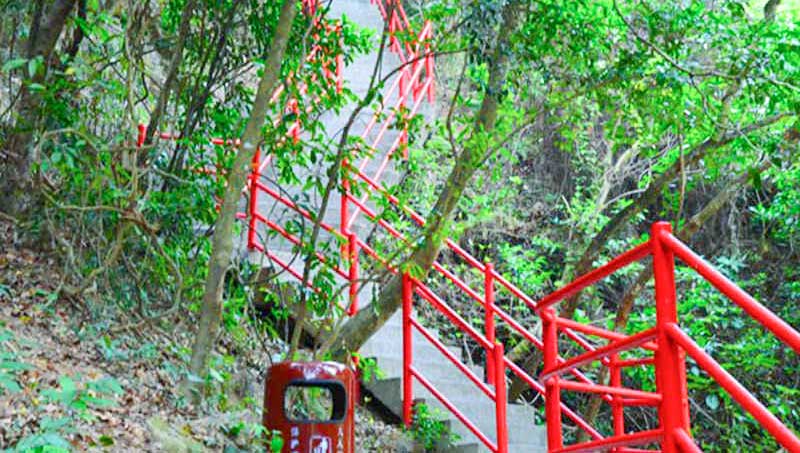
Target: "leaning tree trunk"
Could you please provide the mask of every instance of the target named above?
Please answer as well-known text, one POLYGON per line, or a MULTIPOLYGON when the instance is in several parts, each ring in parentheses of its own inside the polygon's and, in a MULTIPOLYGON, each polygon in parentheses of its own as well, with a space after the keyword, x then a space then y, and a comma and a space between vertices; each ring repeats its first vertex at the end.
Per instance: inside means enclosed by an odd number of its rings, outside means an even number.
MULTIPOLYGON (((490 71, 488 87, 475 121, 475 130, 461 151, 447 180, 445 187, 439 196, 426 225, 421 244, 415 248, 407 262, 401 267, 419 269, 424 273, 428 272, 439 254, 448 235, 451 217, 464 191, 475 172, 491 150, 480 138, 494 129, 497 117, 497 110, 500 103, 508 69, 508 46, 510 35, 508 31, 516 29, 521 13, 518 2, 508 2, 504 8, 501 30, 496 40, 492 59, 489 63, 490 71)), ((402 282, 400 275, 396 275, 381 289, 378 299, 367 309, 360 311, 342 326, 342 330, 321 349, 330 349, 332 359, 345 361, 351 352, 359 349, 396 311, 401 304, 402 282)))
MULTIPOLYGON (((281 66, 287 47, 292 25, 298 9, 295 0, 285 0, 280 15, 262 77, 259 83, 254 104, 241 140, 241 144, 227 178, 225 191, 212 240, 212 250, 205 287, 199 324, 193 347, 190 370, 194 376, 205 376, 206 369, 209 355, 216 340, 222 316, 222 301, 225 276, 230 266, 233 250, 235 216, 242 188, 245 183, 253 156, 260 143, 271 96, 278 84, 281 66)), ((200 398, 200 393, 196 392, 193 397, 200 398)))
MULTIPOLYGON (((152 143, 154 135, 160 127, 161 120, 166 110, 170 94, 175 83, 182 59, 186 40, 190 30, 190 24, 196 1, 194 0, 188 0, 184 6, 181 14, 181 18, 177 40, 173 50, 174 54, 168 68, 167 74, 163 85, 160 91, 146 131, 145 144, 149 145, 152 143)), ((144 156, 139 156, 141 162, 144 156)))
POLYGON ((54 49, 63 29, 68 16, 75 4, 75 0, 56 0, 51 6, 42 21, 42 12, 39 8, 34 15, 25 58, 32 59, 41 59, 41 63, 34 74, 22 83, 16 114, 17 119, 13 130, 6 145, 7 158, 0 173, 0 206, 13 215, 22 214, 28 210, 31 201, 32 185, 31 171, 34 160, 32 153, 32 142, 41 112, 41 97, 37 92, 27 89, 32 82, 43 86, 54 49))

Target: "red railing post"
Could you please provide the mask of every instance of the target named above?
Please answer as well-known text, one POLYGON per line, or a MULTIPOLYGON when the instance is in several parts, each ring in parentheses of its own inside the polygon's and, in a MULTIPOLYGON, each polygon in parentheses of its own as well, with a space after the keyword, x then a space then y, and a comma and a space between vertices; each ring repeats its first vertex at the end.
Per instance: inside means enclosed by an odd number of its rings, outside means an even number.
POLYGON ((651 237, 655 286, 656 326, 658 330, 658 348, 655 354, 656 387, 662 396, 659 411, 659 419, 663 434, 662 450, 666 453, 678 453, 680 449, 672 433, 680 429, 690 432, 690 426, 684 352, 671 338, 666 327, 672 324, 677 324, 677 311, 674 256, 672 250, 665 246, 661 239, 662 235, 671 233, 671 225, 666 222, 656 222, 651 229, 651 237))
POLYGON ((508 446, 509 440, 507 422, 507 394, 505 370, 504 346, 500 343, 495 343, 492 350, 493 360, 493 370, 495 374, 493 380, 495 384, 496 424, 496 431, 497 453, 508 453, 508 446))
MULTIPOLYGON (((493 264, 487 262, 485 266, 484 291, 485 327, 485 334, 487 341, 491 344, 495 344, 496 340, 494 312, 495 294, 493 268, 493 264)), ((494 369, 495 360, 490 355, 491 351, 486 350, 486 367, 485 374, 487 378, 486 382, 491 385, 495 385, 495 377, 496 373, 494 369)))
POLYGON ((400 97, 399 108, 401 109, 406 106, 406 101, 403 97, 405 93, 408 82, 409 76, 407 71, 408 70, 404 68, 401 72, 399 76, 399 85, 398 87, 399 91, 398 96, 400 97))
POLYGON ((252 162, 252 170, 250 176, 250 195, 248 207, 249 222, 248 229, 248 248, 251 250, 255 249, 256 245, 257 221, 256 215, 257 211, 258 190, 257 183, 260 178, 260 172, 259 172, 261 157, 261 152, 260 147, 257 147, 252 162))
POLYGON ((340 231, 345 237, 347 234, 349 229, 348 225, 349 221, 349 210, 348 197, 351 191, 350 182, 348 178, 348 174, 349 160, 345 157, 342 161, 342 189, 340 195, 340 231))
MULTIPOLYGON (((336 89, 337 93, 341 93, 343 89, 343 79, 344 55, 342 52, 338 52, 335 58, 336 68, 336 89)), ((345 48, 342 35, 342 24, 340 20, 336 27, 336 32, 338 36, 341 49, 345 48)))
MULTIPOLYGON (((545 411, 547 430, 547 450, 554 450, 563 448, 561 405, 559 378, 556 374, 545 381, 545 411)), ((540 312, 542 322, 543 342, 543 364, 545 370, 553 369, 558 366, 558 328, 556 320, 556 311, 549 307, 540 312)))
POLYGON ((413 395, 411 370, 412 356, 412 330, 411 321, 413 284, 410 277, 406 271, 402 275, 402 325, 403 337, 402 341, 403 347, 403 420, 406 428, 410 428, 412 420, 412 411, 413 395))
POLYGON ((425 48, 426 56, 425 61, 426 77, 432 80, 429 85, 427 94, 429 103, 433 104, 435 101, 434 82, 435 84, 434 65, 434 61, 431 55, 431 49, 430 44, 426 44, 425 48))
POLYGON ((348 249, 349 267, 348 271, 349 283, 349 300, 348 315, 352 316, 356 314, 358 310, 358 246, 356 234, 351 232, 348 236, 348 249))
POLYGON ((357 310, 357 280, 358 276, 357 261, 357 247, 356 236, 349 231, 349 208, 348 197, 350 193, 350 182, 347 176, 346 170, 349 164, 345 157, 342 161, 343 174, 342 177, 342 188, 340 194, 340 224, 339 229, 341 234, 347 238, 347 243, 341 245, 341 255, 348 264, 349 296, 349 301, 347 309, 348 316, 353 316, 357 310))
POLYGON ((141 148, 144 144, 145 139, 146 137, 147 125, 143 124, 138 124, 138 125, 137 148, 141 148))
MULTIPOLYGON (((612 403, 611 401, 614 435, 617 436, 621 436, 625 434, 624 412, 624 405, 622 401, 622 397, 618 395, 612 395, 612 403)), ((609 366, 610 378, 609 386, 616 388, 622 388, 622 368, 618 363, 619 357, 617 353, 610 356, 609 366)))

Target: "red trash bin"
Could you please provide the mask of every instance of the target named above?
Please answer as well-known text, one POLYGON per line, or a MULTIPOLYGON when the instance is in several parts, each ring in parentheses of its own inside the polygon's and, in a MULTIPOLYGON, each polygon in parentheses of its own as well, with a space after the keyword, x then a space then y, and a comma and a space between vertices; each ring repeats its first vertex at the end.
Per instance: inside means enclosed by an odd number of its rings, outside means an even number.
POLYGON ((354 414, 356 382, 354 372, 343 364, 332 362, 281 362, 270 367, 267 374, 265 385, 263 424, 267 429, 280 431, 284 442, 282 453, 354 453, 354 414))

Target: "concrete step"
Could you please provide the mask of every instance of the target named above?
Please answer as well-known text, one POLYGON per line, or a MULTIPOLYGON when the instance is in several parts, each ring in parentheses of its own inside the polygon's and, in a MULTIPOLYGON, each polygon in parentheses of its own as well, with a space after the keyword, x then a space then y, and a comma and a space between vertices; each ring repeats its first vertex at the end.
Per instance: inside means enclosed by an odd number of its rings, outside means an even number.
MULTIPOLYGON (((534 425, 534 409, 529 407, 510 403, 507 408, 507 423, 509 431, 510 451, 515 452, 546 452, 544 427, 534 425)), ((447 419, 451 432, 455 434, 459 440, 454 444, 459 447, 476 448, 478 450, 463 450, 467 451, 489 451, 480 442, 469 429, 448 412, 442 404, 432 395, 424 389, 417 389, 415 384, 415 399, 424 403, 447 419)), ((485 395, 483 399, 452 399, 451 402, 455 405, 488 437, 494 438, 495 431, 494 405, 485 395)), ((366 382, 365 387, 388 408, 400 418, 402 411, 402 381, 398 378, 366 382)), ((444 450, 448 451, 463 451, 461 450, 444 450)))
MULTIPOLYGON (((413 349, 413 362, 415 367, 436 389, 489 438, 495 438, 495 407, 493 401, 486 395, 437 349, 414 329, 413 349)), ((400 379, 403 369, 402 346, 402 317, 396 313, 387 322, 363 347, 361 353, 375 358, 386 379, 367 384, 366 387, 398 417, 402 416, 402 384, 400 379)), ((535 409, 511 403, 507 408, 507 425, 509 429, 509 440, 514 447, 509 451, 543 451, 544 433, 543 428, 535 426, 535 409)), ((414 378, 413 397, 425 400, 430 407, 435 409, 450 422, 452 431, 460 440, 457 446, 486 451, 475 435, 451 414, 441 402, 414 378)), ((466 365, 475 375, 482 379, 485 373, 480 364, 466 365)), ((446 346, 458 360, 462 358, 460 347, 446 346)))
POLYGON ((465 444, 455 445, 447 447, 440 449, 441 453, 481 453, 480 445, 475 443, 471 443, 469 444, 465 444))

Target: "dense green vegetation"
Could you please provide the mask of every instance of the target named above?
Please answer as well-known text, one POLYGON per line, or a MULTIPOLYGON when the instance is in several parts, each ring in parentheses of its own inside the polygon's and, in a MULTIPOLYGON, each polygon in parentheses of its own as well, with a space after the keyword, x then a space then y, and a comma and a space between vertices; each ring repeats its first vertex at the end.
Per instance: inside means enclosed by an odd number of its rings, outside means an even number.
MULTIPOLYGON (((201 404, 205 410, 258 410, 259 397, 234 402, 232 369, 257 363, 255 357, 339 357, 363 343, 383 314, 365 313, 350 320, 331 301, 344 291, 313 251, 336 254, 341 243, 319 239, 319 224, 289 219, 286 227, 308 241, 294 252, 304 264, 303 277, 324 291, 301 291, 237 254, 231 242, 247 225, 234 222, 239 194, 256 143, 274 157, 275 183, 313 214, 325 209, 330 194, 352 180, 342 165, 369 152, 351 127, 358 111, 376 107, 390 67, 377 68, 371 87, 345 86, 341 93, 323 77, 324 61, 307 61, 310 44, 318 42, 349 62, 386 44, 386 31, 363 29, 345 17, 339 35, 324 26, 338 24, 321 9, 321 27, 296 5, 268 0, 36 0, 0 0, 0 217, 16 226, 15 246, 33 247, 53 258, 53 288, 41 296, 43 303, 79 306, 82 321, 73 327, 83 337, 103 337, 108 360, 135 360, 114 356, 116 339, 151 329, 169 333, 154 348, 176 357, 174 405, 201 404), (208 137, 240 138, 254 148, 209 145, 208 137), (318 342, 305 341, 288 317, 302 319, 318 342), (299 141, 284 139, 297 118, 305 131, 299 141), (345 129, 333 129, 328 120, 335 113, 351 118, 345 129), (136 147, 138 124, 148 124, 144 147, 136 147), (280 108, 295 95, 300 104, 296 113, 280 108), (173 131, 181 138, 160 141, 154 131, 173 131), (277 103, 266 102, 277 85, 285 88, 277 103)), ((539 297, 645 239, 654 220, 670 220, 678 235, 791 325, 800 326, 800 3, 793 0, 596 0, 411 0, 404 3, 414 25, 432 20, 437 61, 437 119, 401 118, 411 126, 407 161, 395 160, 400 179, 390 191, 431 221, 421 230, 384 203, 383 215, 415 240, 408 246, 376 235, 378 251, 423 274, 435 258, 459 271, 459 260, 440 249, 447 234, 533 296, 539 297)), ((796 431, 800 429, 800 359, 689 270, 679 266, 680 316, 686 331, 796 431)), ((653 290, 648 267, 640 264, 563 303, 561 314, 632 334, 654 322, 653 290)), ((707 451, 777 451, 776 443, 701 371, 689 363, 694 435, 707 451)), ((41 390, 40 397, 67 407, 67 421, 50 421, 9 449, 48 445, 69 450, 64 427, 96 406, 110 404, 121 391, 115 380, 76 380, 65 374, 55 387, 41 390)), ((10 348, 0 350, 0 396, 23 390, 20 375, 29 365, 10 348)), ((431 275, 433 287, 479 329, 483 323, 482 309, 431 275)), ((382 307, 396 308, 398 284, 381 269, 364 264, 365 279, 380 282, 382 307)), ((511 355, 533 371, 540 370, 540 357, 502 328, 499 333, 511 355)), ((501 291, 497 302, 529 326, 538 327, 539 317, 501 291)), ((580 395, 569 400, 610 432, 608 411, 580 395)), ((628 412, 630 427, 653 426, 657 421, 652 409, 628 412)), ((653 387, 653 375, 639 368, 625 377, 630 388, 653 387)), ((0 299, 13 305, 21 294, 0 280, 0 299)), ((541 406, 538 398, 514 382, 512 396, 541 406)), ((0 344, 11 344, 15 337, 0 324, 0 344)), ((428 321, 447 331, 448 324, 430 312, 428 321)), ((465 275, 474 288, 482 287, 481 275, 465 275)), ((591 376, 606 379, 599 369, 588 369, 591 376)), ((483 353, 464 346, 476 361, 483 353)))

